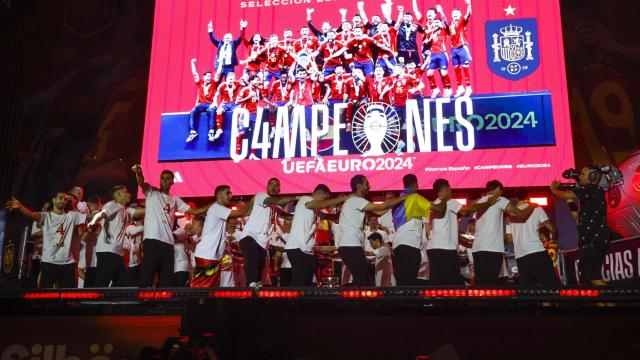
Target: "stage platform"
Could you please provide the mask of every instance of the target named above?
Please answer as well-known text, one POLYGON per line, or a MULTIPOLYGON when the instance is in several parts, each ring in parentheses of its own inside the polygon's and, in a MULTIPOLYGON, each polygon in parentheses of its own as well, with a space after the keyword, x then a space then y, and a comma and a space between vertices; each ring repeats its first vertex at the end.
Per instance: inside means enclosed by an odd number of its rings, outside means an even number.
MULTIPOLYGON (((175 317, 179 335, 195 337, 204 333, 214 333, 216 350, 222 359, 415 359, 419 356, 428 356, 432 359, 604 359, 637 359, 640 340, 640 287, 505 287, 490 288, 463 287, 379 288, 264 288, 258 291, 242 288, 190 289, 129 289, 0 290, 0 320, 7 324, 15 324, 24 319, 34 326, 49 318, 63 318, 67 326, 97 318, 121 319, 129 317, 155 320, 175 317), (612 353, 623 354, 612 358, 612 353)), ((105 329, 85 329, 79 324, 78 331, 100 334, 105 329)), ((13 327, 1 330, 3 334, 14 331, 13 327)), ((65 331, 63 327, 47 331, 65 331)))

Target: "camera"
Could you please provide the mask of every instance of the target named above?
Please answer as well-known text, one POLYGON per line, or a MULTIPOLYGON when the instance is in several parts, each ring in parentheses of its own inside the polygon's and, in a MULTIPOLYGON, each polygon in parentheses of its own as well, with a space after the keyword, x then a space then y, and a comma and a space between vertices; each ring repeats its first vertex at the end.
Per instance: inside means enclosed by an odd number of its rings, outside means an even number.
MULTIPOLYGON (((597 185, 605 191, 611 190, 623 184, 624 182, 622 173, 618 168, 612 165, 606 165, 600 166, 596 165, 597 170, 593 170, 599 172, 600 176, 600 181, 597 185)), ((582 186, 577 182, 581 174, 581 170, 571 168, 563 171, 562 176, 564 179, 575 180, 571 183, 561 183, 559 187, 566 190, 570 190, 582 186)))

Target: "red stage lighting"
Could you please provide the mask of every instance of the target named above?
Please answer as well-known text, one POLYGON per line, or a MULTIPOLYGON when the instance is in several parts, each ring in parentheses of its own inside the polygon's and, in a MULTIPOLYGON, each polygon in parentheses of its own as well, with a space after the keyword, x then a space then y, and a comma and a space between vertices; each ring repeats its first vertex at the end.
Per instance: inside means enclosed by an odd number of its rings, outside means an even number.
POLYGON ((143 299, 168 299, 173 297, 173 293, 172 292, 162 291, 143 291, 138 294, 138 298, 143 299))
POLYGON ((420 295, 426 297, 464 297, 467 295, 465 289, 439 289, 435 290, 424 290, 420 291, 420 295))
POLYGON ((559 295, 565 297, 597 297, 601 295, 600 290, 590 289, 564 289, 559 291, 559 295))
POLYGON ((516 296, 516 290, 506 289, 468 289, 468 297, 512 297, 516 296))
POLYGON ((341 292, 341 296, 344 298, 375 298, 384 296, 382 291, 374 290, 345 290, 341 292))
POLYGON ((216 290, 218 291, 214 291, 209 294, 210 297, 223 298, 249 298, 253 296, 253 295, 252 291, 248 290, 239 291, 227 290, 216 290))
POLYGON ((60 293, 56 292, 30 292, 22 295, 23 299, 36 300, 44 300, 59 299, 60 297, 60 293))
POLYGON ((62 292, 61 294, 61 298, 64 299, 96 299, 102 297, 103 294, 100 292, 85 291, 79 292, 75 291, 73 292, 62 292))
POLYGON ((301 291, 291 290, 262 290, 258 292, 258 297, 261 298, 297 298, 302 296, 302 292, 301 291))

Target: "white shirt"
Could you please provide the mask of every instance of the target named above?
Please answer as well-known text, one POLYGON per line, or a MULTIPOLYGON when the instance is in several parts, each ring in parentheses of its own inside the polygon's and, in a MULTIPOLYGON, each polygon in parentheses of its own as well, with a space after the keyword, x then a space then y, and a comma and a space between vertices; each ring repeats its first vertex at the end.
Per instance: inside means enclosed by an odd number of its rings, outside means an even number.
MULTIPOLYGON (((427 249, 433 249, 456 250, 458 246, 458 226, 457 215, 463 205, 456 200, 451 199, 447 201, 447 203, 445 214, 442 218, 432 218, 432 228, 430 238, 427 249)), ((442 201, 438 198, 432 203, 437 204, 442 201)))
POLYGON ((363 230, 364 224, 365 213, 363 210, 369 203, 369 201, 361 197, 353 196, 344 202, 339 218, 340 242, 339 246, 352 247, 364 247, 365 239, 363 230))
POLYGON ((378 218, 379 223, 383 226, 391 231, 395 231, 395 227, 393 222, 393 218, 392 211, 390 210, 386 212, 383 215, 378 218))
POLYGON ((422 237, 424 233, 423 228, 423 219, 414 218, 409 220, 397 229, 395 235, 395 240, 393 243, 393 249, 401 245, 405 245, 420 249, 421 245, 422 237))
POLYGON ((43 247, 42 262, 60 265, 65 265, 77 262, 79 256, 80 244, 80 238, 74 235, 75 226, 86 222, 86 215, 76 211, 72 211, 59 215, 52 212, 41 212, 43 239, 43 247))
POLYGON ((231 65, 232 45, 229 43, 223 43, 220 48, 220 52, 218 55, 219 59, 218 60, 221 66, 222 65, 231 65))
POLYGON ((272 221, 273 212, 270 206, 264 204, 264 202, 269 196, 267 193, 264 192, 256 194, 252 210, 248 220, 244 227, 243 236, 244 237, 250 236, 262 247, 266 249, 269 235, 273 228, 272 221))
POLYGON ((78 211, 83 214, 87 214, 89 213, 89 209, 87 203, 83 201, 81 201, 76 204, 76 206, 78 211))
MULTIPOLYGON (((543 251, 546 251, 539 237, 539 233, 538 231, 544 222, 549 220, 544 210, 540 207, 536 207, 528 218, 524 222, 520 219, 510 218, 509 228, 513 238, 515 258, 517 259, 530 254, 543 251)), ((525 203, 516 206, 522 210, 526 209, 529 205, 525 203)))
POLYGON ((314 253, 313 248, 315 244, 316 220, 316 216, 315 211, 306 207, 306 204, 314 200, 312 196, 302 196, 298 201, 295 208, 289 239, 285 246, 285 250, 295 249, 299 249, 305 253, 310 254, 314 253))
POLYGON ((97 252, 110 252, 121 256, 125 253, 123 247, 126 236, 125 231, 127 226, 133 222, 133 217, 135 213, 135 209, 118 204, 114 201, 110 201, 104 205, 101 211, 106 215, 102 228, 99 234, 95 250, 97 252))
POLYGON ((160 192, 156 187, 149 187, 145 194, 146 207, 144 233, 144 239, 155 239, 173 245, 174 241, 172 230, 174 224, 176 211, 185 212, 191 208, 180 198, 160 192))
POLYGON ((330 229, 332 233, 334 244, 335 247, 339 247, 341 243, 341 233, 340 228, 338 224, 332 221, 329 222, 330 225, 330 229))
POLYGON ((125 242, 123 248, 129 252, 129 262, 128 266, 133 267, 137 266, 141 264, 141 258, 140 253, 143 235, 144 233, 144 226, 140 225, 128 225, 125 231, 126 237, 125 242))
POLYGON ((378 233, 382 236, 382 240, 383 244, 387 243, 387 233, 384 231, 379 229, 375 231, 367 230, 365 232, 365 244, 364 248, 365 252, 374 252, 374 250, 371 245, 369 239, 368 241, 369 236, 373 233, 378 233))
MULTIPOLYGON (((292 266, 289 260, 286 252, 282 252, 282 259, 281 268, 292 268, 292 266)), ((289 233, 285 233, 281 235, 284 240, 285 240, 287 244, 291 241, 291 234, 289 233)))
MULTIPOLYGON (((497 202, 487 209, 482 215, 477 218, 476 225, 476 234, 472 249, 473 252, 482 251, 499 252, 503 254, 505 250, 504 243, 504 211, 510 203, 506 198, 500 197, 497 202)), ((487 202, 490 196, 486 195, 479 199, 477 203, 482 203, 487 202)))
POLYGON ((174 251, 174 273, 179 272, 192 272, 191 255, 191 251, 187 250, 185 246, 186 237, 186 233, 183 229, 179 228, 174 231, 175 238, 174 251))
POLYGON ((395 286, 395 279, 393 275, 393 269, 391 255, 391 249, 387 246, 382 246, 372 251, 375 253, 375 271, 376 275, 375 282, 376 286, 395 286))
POLYGON ((232 210, 216 202, 215 204, 208 209, 200 242, 196 246, 194 254, 198 258, 210 260, 220 260, 224 255, 226 240, 226 221, 232 210))

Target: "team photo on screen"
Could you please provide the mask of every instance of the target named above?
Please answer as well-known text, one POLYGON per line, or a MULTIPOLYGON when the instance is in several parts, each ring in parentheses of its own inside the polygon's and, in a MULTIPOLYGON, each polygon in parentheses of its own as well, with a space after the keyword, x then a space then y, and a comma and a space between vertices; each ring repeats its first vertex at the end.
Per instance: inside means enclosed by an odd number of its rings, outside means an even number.
POLYGON ((180 177, 175 189, 181 197, 209 195, 216 185, 208 179, 214 173, 243 194, 253 193, 271 176, 295 175, 304 181, 293 181, 285 187, 289 193, 309 191, 304 184, 322 182, 340 190, 346 190, 346 179, 363 172, 384 189, 398 189, 402 185, 392 180, 408 172, 427 172, 428 176, 449 178, 459 188, 478 188, 497 176, 505 180, 507 186, 536 186, 548 184, 555 173, 574 164, 564 75, 561 40, 546 35, 560 30, 560 11, 558 2, 515 1, 505 7, 504 2, 463 0, 354 2, 317 0, 290 2, 166 2, 157 4, 154 31, 142 165, 154 175, 169 161, 180 177))

